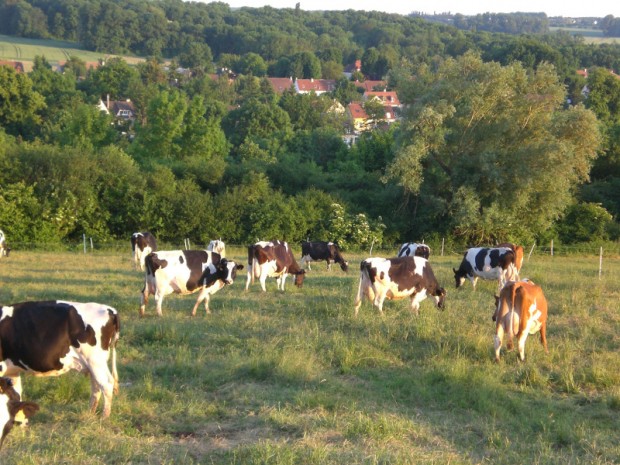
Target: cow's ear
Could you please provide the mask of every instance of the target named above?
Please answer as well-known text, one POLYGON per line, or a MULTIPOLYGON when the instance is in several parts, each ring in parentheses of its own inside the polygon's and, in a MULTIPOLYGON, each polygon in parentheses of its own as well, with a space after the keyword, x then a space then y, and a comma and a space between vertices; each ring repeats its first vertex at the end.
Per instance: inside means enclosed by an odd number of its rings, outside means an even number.
POLYGON ((237 270, 242 270, 244 267, 245 266, 241 264, 237 264, 236 267, 237 270))

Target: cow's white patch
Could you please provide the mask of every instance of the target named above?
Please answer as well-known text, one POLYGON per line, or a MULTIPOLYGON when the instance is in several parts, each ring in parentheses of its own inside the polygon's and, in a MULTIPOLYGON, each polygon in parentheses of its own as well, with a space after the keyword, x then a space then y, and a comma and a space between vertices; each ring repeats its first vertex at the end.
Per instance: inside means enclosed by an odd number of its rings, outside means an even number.
POLYGON ((4 306, 0 309, 2 310, 2 314, 0 317, 0 321, 1 321, 6 318, 12 317, 13 315, 14 307, 10 306, 4 306))

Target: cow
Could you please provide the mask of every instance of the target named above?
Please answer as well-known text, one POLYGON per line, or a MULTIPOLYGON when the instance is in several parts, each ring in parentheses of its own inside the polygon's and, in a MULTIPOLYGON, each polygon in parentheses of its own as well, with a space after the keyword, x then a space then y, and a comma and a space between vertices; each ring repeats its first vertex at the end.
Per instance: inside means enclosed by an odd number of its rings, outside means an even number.
POLYGON ((267 277, 276 277, 277 289, 284 291, 285 283, 288 274, 295 274, 295 286, 302 288, 305 272, 298 264, 295 259, 292 251, 287 242, 276 240, 272 241, 260 241, 248 247, 248 265, 247 278, 245 290, 247 291, 251 283, 258 277, 263 292, 266 292, 265 282, 267 277))
POLYGON ((0 376, 5 376, 11 379, 16 391, 22 396, 22 390, 20 374, 24 372, 39 376, 57 376, 73 370, 89 374, 91 383, 90 409, 94 414, 102 394, 104 399, 103 417, 108 418, 111 412, 113 393, 118 393, 118 376, 116 366, 116 346, 120 332, 120 319, 117 311, 110 306, 97 303, 85 303, 52 300, 48 301, 28 301, 0 307, 0 376), (111 354, 111 371, 107 365, 111 354))
POLYGON ((145 258, 149 253, 157 251, 157 245, 156 240, 153 234, 147 231, 145 232, 137 232, 132 234, 131 241, 132 251, 134 259, 134 269, 137 269, 138 265, 143 272, 145 268, 145 258))
POLYGON ((243 265, 239 265, 222 257, 217 253, 205 250, 174 250, 153 252, 145 257, 145 284, 141 294, 140 316, 144 316, 149 295, 155 295, 157 316, 162 316, 162 305, 164 297, 172 293, 184 295, 200 292, 190 315, 195 316, 199 304, 204 300, 206 314, 210 314, 209 304, 210 296, 222 288, 233 283, 236 276, 237 270, 243 269, 243 265))
POLYGON ((364 297, 368 298, 378 309, 383 316, 383 303, 385 299, 396 300, 408 297, 411 299, 411 310, 418 316, 420 304, 426 297, 432 296, 437 307, 443 310, 446 296, 446 290, 440 286, 428 261, 420 256, 408 257, 384 258, 376 257, 363 260, 360 266, 360 280, 357 295, 355 301, 355 315, 356 317, 364 297))
POLYGON ((3 231, 1 229, 0 231, 0 258, 4 256, 8 256, 11 250, 8 246, 6 242, 6 237, 3 231))
POLYGON ((409 256, 418 256, 424 258, 428 260, 430 256, 430 247, 425 244, 415 243, 410 242, 402 244, 397 255, 398 257, 409 256))
POLYGON ((515 264, 515 254, 510 248, 470 248, 465 253, 458 270, 453 268, 455 278, 456 288, 461 287, 464 283, 466 278, 470 279, 474 290, 478 279, 498 279, 498 289, 501 289, 508 280, 518 280, 518 275, 515 264))
POLYGON ((39 405, 33 402, 22 402, 20 394, 14 389, 13 382, 9 377, 0 377, 0 429, 1 433, 0 442, 0 449, 1 449, 5 439, 15 424, 19 422, 15 417, 29 418, 39 410, 39 405))
POLYGON ((512 243, 500 243, 495 247, 503 247, 510 248, 514 252, 515 256, 515 266, 517 270, 517 273, 520 273, 523 262, 524 254, 524 250, 522 246, 512 243))
POLYGON ((502 289, 499 296, 495 296, 496 304, 493 320, 497 323, 494 341, 496 363, 500 361, 500 352, 504 335, 508 335, 509 339, 507 345, 508 349, 513 349, 513 336, 517 339, 520 362, 525 360, 525 344, 528 334, 534 334, 540 331, 540 340, 545 350, 548 354, 546 335, 547 311, 547 301, 540 286, 527 280, 509 281, 502 289))
POLYGON ((214 252, 218 254, 223 258, 225 257, 225 244, 221 239, 215 240, 211 240, 208 245, 206 250, 214 252))
POLYGON ((348 263, 342 256, 337 244, 333 242, 316 241, 314 242, 303 241, 301 244, 302 248, 301 261, 300 261, 302 268, 306 262, 307 264, 308 270, 311 270, 310 262, 326 260, 327 264, 327 269, 331 271, 331 263, 333 262, 338 263, 344 272, 348 272, 348 263))

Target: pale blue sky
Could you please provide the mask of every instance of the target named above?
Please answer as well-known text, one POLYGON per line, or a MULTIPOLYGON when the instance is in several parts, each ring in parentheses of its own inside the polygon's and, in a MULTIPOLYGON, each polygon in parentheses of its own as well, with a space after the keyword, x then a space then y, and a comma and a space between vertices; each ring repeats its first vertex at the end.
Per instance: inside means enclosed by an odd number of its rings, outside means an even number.
POLYGON ((429 14, 444 12, 461 13, 467 15, 489 12, 498 13, 521 12, 544 12, 549 16, 575 16, 582 17, 586 16, 603 17, 610 14, 616 17, 620 17, 620 0, 431 0, 394 0, 388 1, 366 0, 230 0, 221 0, 232 8, 244 6, 254 7, 271 6, 275 8, 294 8, 298 2, 302 10, 377 10, 393 13, 408 14, 414 11, 421 11, 429 14))

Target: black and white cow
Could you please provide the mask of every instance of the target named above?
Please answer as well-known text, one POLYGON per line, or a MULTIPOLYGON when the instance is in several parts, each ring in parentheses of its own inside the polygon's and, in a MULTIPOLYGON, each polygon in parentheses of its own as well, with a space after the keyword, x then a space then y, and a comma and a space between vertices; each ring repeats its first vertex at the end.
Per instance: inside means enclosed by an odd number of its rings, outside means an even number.
POLYGON ((456 289, 464 284, 466 277, 470 280, 474 289, 478 278, 489 280, 498 280, 498 288, 501 289, 507 281, 514 281, 518 280, 518 274, 515 262, 515 254, 512 249, 504 247, 492 248, 471 248, 466 251, 458 270, 452 268, 455 276, 456 289))
POLYGON ((0 376, 5 376, 11 379, 16 391, 21 395, 22 391, 20 375, 23 371, 38 376, 58 376, 72 370, 90 374, 91 384, 90 409, 95 412, 102 393, 104 398, 103 417, 109 417, 111 410, 113 393, 118 392, 118 376, 116 368, 116 344, 119 338, 120 320, 117 311, 112 307, 96 303, 83 303, 59 301, 30 301, 0 307, 0 376), (111 354, 111 371, 107 365, 111 354))
POLYGON ((284 291, 286 277, 290 274, 295 275, 295 285, 302 288, 305 272, 298 264, 295 259, 292 251, 287 242, 276 240, 270 242, 260 241, 248 247, 248 265, 247 280, 245 288, 247 292, 251 282, 252 284, 257 277, 263 291, 266 292, 265 282, 267 277, 276 277, 277 288, 284 291))
POLYGON ((156 240, 153 234, 147 231, 145 232, 137 232, 132 234, 131 241, 132 251, 134 259, 134 267, 136 270, 139 264, 141 270, 145 270, 145 258, 148 254, 157 250, 157 245, 156 240))
POLYGON ((214 252, 218 254, 223 258, 224 258, 226 254, 225 249, 225 243, 220 239, 210 241, 206 249, 208 251, 214 252))
POLYGON ((328 270, 330 270, 332 262, 338 263, 343 271, 348 272, 348 262, 343 257, 337 244, 333 242, 316 241, 312 242, 303 241, 301 245, 302 247, 302 253, 300 265, 303 267, 306 262, 309 270, 311 270, 310 262, 326 260, 328 270))
POLYGON ((16 422, 16 417, 29 418, 39 410, 38 404, 31 402, 22 402, 20 394, 16 391, 10 378, 6 377, 0 377, 0 429, 1 433, 0 442, 0 450, 6 437, 10 432, 16 422))
POLYGON ((3 231, 1 229, 0 231, 0 258, 4 256, 8 256, 11 249, 8 246, 6 241, 6 237, 3 231))
POLYGON ((397 255, 398 257, 409 256, 418 256, 429 260, 430 254, 430 247, 425 244, 415 243, 411 242, 402 244, 397 255))
POLYGON ((421 257, 400 257, 387 259, 378 257, 362 260, 360 267, 360 281, 357 296, 355 300, 355 315, 356 317, 364 297, 373 302, 382 315, 384 299, 396 300, 408 297, 411 299, 411 308, 418 316, 420 304, 426 297, 432 296, 438 308, 443 309, 446 295, 445 289, 440 286, 428 261, 421 257))
POLYGON ((192 310, 193 317, 200 303, 203 299, 206 313, 210 313, 209 304, 210 296, 225 286, 233 283, 237 270, 243 269, 243 265, 238 265, 234 262, 221 257, 216 253, 204 250, 174 250, 172 251, 160 251, 149 254, 145 260, 145 285, 141 294, 140 316, 144 315, 149 295, 155 296, 157 314, 161 317, 163 297, 172 293, 185 295, 199 292, 197 300, 192 310))

